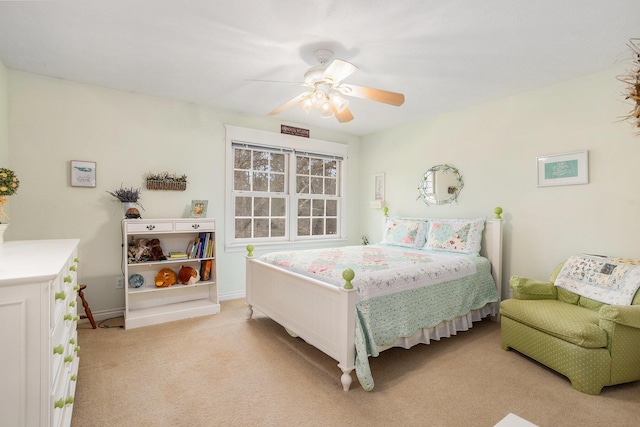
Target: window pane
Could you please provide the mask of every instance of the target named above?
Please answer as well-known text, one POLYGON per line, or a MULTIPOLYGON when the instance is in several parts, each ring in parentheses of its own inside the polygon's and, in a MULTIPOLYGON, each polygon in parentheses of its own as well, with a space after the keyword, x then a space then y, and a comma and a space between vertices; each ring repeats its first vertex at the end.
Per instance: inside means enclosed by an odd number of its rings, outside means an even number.
POLYGON ((312 235, 324 235, 324 219, 322 218, 314 218, 312 221, 312 235))
POLYGON ((285 235, 285 230, 286 224, 285 219, 282 219, 276 218, 271 220, 271 237, 284 237, 285 235))
POLYGON ((254 237, 258 238, 259 237, 269 237, 269 219, 255 219, 254 222, 254 237))
POLYGON ((324 194, 323 187, 323 178, 317 177, 312 177, 311 180, 311 194, 324 194))
POLYGON ((326 203, 326 216, 337 216, 337 211, 338 213, 337 207, 338 205, 337 200, 327 200, 326 203))
POLYGON ((265 197, 254 197, 254 209, 253 216, 258 217, 265 217, 269 216, 269 198, 265 197))
POLYGON ((252 197, 236 197, 235 216, 251 216, 252 208, 252 197))
POLYGON ((311 200, 309 199, 299 199, 298 202, 298 216, 306 216, 306 217, 310 216, 310 206, 311 200))
POLYGON ((243 191, 250 191, 250 172, 246 171, 234 171, 234 190, 243 191))
POLYGON ((325 189, 324 194, 327 195, 336 195, 336 179, 330 178, 325 178, 325 189))
POLYGON ((272 198, 271 201, 271 216, 283 216, 283 218, 286 214, 286 199, 284 198, 272 198))
POLYGON ((269 176, 267 173, 259 172, 254 172, 253 177, 253 191, 268 191, 268 180, 269 176))
POLYGON ((269 165, 270 153, 261 151, 253 151, 253 169, 261 171, 268 171, 269 165))
POLYGON ((331 177, 336 177, 337 175, 337 162, 334 160, 325 160, 325 171, 324 176, 331 177))
POLYGON ((309 171, 309 159, 306 157, 299 157, 298 155, 296 162, 296 173, 299 174, 308 175, 309 171))
POLYGON ((327 218, 326 221, 326 234, 329 235, 336 235, 337 233, 337 219, 333 218, 327 218))
POLYGON ((296 190, 297 194, 309 194, 309 177, 299 176, 297 176, 296 181, 296 190))
POLYGON ((234 152, 235 156, 234 157, 234 169, 243 169, 247 170, 250 169, 251 159, 251 151, 244 149, 235 149, 234 152))
POLYGON ((273 192, 281 192, 281 193, 285 192, 285 175, 283 174, 271 174, 270 176, 271 184, 270 191, 273 192))
POLYGON ((324 161, 321 159, 317 159, 311 158, 310 161, 310 173, 313 177, 313 175, 318 176, 323 176, 324 174, 324 161))
POLYGON ((313 200, 312 203, 312 208, 313 216, 316 217, 320 216, 324 216, 325 212, 324 207, 324 200, 313 200))
POLYGON ((284 173, 285 171, 285 156, 284 154, 272 153, 271 166, 271 171, 273 172, 277 172, 284 173))
POLYGON ((298 236, 309 236, 310 234, 310 219, 306 218, 299 218, 298 221, 298 227, 297 232, 298 236))
POLYGON ((251 238, 251 225, 252 219, 235 219, 235 238, 251 238))

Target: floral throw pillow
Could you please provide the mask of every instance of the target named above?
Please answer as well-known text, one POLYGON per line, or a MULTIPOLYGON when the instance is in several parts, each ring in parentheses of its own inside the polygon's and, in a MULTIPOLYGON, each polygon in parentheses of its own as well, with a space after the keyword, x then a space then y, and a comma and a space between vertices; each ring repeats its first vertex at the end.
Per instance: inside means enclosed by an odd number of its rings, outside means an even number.
POLYGON ((427 223, 425 220, 421 220, 389 218, 386 227, 382 242, 383 244, 407 247, 421 248, 425 245, 426 227, 427 223))
POLYGON ((429 229, 427 235, 427 241, 423 249, 463 253, 470 254, 479 254, 481 245, 482 233, 484 228, 485 218, 471 220, 461 219, 431 219, 429 223, 429 229))

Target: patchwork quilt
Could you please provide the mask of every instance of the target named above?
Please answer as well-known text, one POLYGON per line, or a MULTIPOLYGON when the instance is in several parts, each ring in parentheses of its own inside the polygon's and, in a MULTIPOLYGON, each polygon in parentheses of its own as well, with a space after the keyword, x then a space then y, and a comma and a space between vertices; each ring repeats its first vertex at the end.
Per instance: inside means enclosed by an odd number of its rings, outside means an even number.
POLYGON ((578 254, 569 258, 564 265, 555 282, 556 286, 582 296, 607 304, 630 305, 634 296, 640 287, 640 261, 603 256, 583 254, 578 254))
POLYGON ((372 390, 374 385, 368 362, 368 356, 378 356, 377 346, 391 346, 398 338, 412 336, 420 329, 433 327, 446 320, 451 320, 499 300, 489 261, 485 258, 472 255, 446 253, 383 245, 366 245, 314 250, 276 252, 262 256, 261 260, 340 287, 345 283, 341 272, 346 268, 352 268, 356 274, 352 283, 357 292, 356 315, 356 373, 360 383, 365 390, 372 390))

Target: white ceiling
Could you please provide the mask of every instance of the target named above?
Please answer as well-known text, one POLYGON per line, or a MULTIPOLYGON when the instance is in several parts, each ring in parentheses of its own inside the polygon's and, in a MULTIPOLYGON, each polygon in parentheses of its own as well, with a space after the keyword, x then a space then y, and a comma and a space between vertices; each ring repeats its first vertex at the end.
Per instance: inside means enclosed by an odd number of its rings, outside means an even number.
POLYGON ((626 45, 629 38, 640 37, 640 0, 259 0, 86 0, 82 1, 0 1, 0 60, 8 68, 116 89, 168 98, 263 116, 303 91, 299 85, 250 81, 260 79, 299 83, 308 67, 317 65, 312 52, 319 48, 332 49, 337 57, 357 65, 360 69, 344 82, 404 93, 407 101, 399 107, 350 97, 350 108, 356 119, 342 124, 293 107, 277 116, 283 122, 334 129, 357 135, 368 134, 399 124, 455 110, 610 68, 632 57, 626 45))

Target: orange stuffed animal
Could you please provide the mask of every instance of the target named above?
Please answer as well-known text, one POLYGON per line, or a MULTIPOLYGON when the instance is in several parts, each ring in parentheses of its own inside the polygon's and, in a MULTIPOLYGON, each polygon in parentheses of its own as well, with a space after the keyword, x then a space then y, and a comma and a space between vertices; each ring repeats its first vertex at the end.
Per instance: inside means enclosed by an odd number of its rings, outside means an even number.
POLYGON ((176 283, 176 276, 175 272, 168 268, 161 268, 155 276, 155 285, 158 287, 167 287, 171 286, 176 283))
POLYGON ((187 266, 182 266, 178 274, 178 282, 186 285, 195 283, 200 280, 200 275, 197 269, 187 266))

